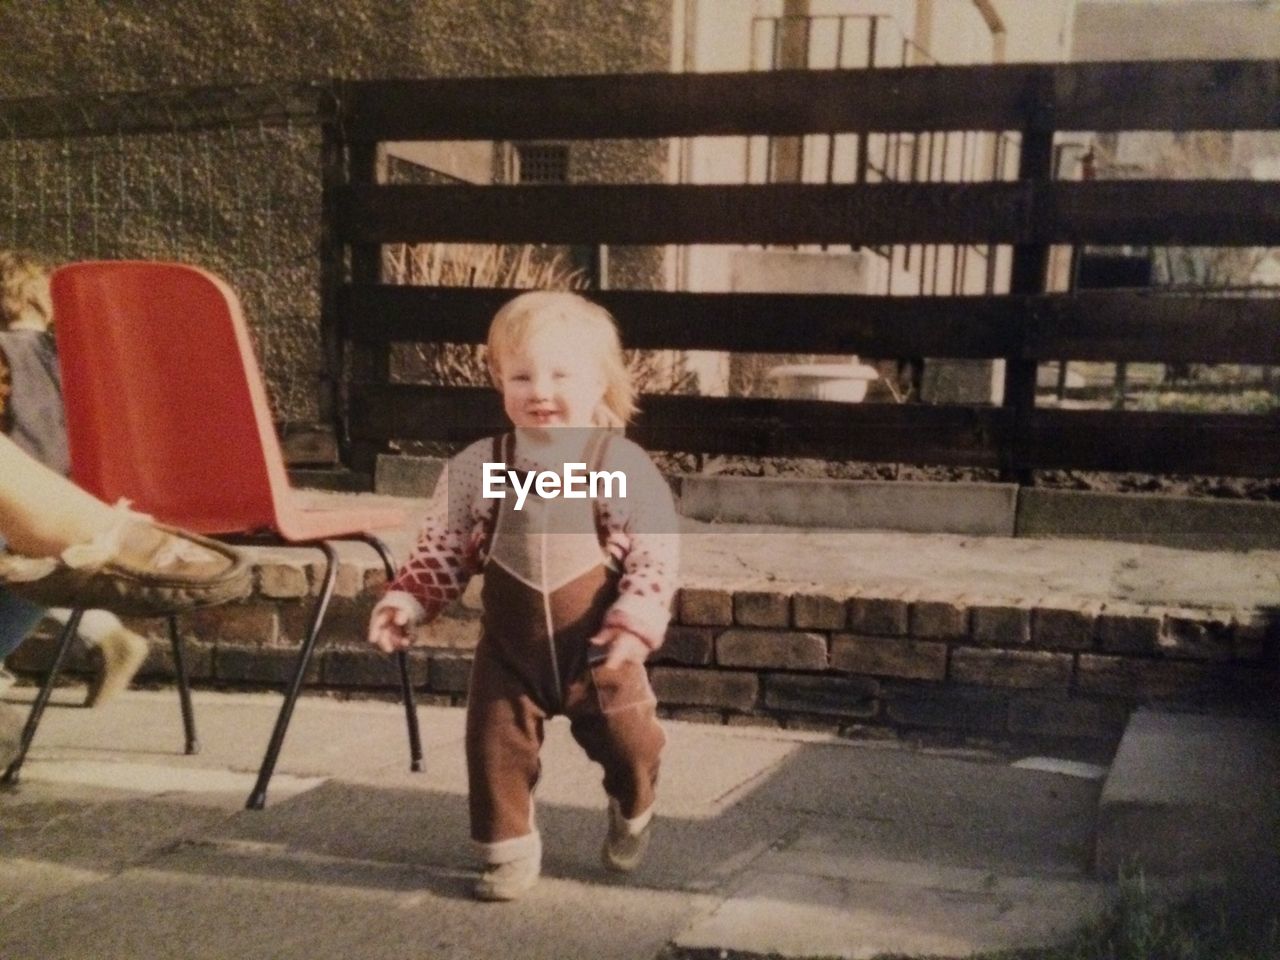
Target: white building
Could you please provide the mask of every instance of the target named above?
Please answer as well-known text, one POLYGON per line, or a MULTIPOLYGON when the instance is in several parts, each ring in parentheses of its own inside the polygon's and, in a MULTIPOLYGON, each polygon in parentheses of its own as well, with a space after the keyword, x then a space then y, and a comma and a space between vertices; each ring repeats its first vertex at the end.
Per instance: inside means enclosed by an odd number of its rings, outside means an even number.
MULTIPOLYGON (((1065 60, 1070 47, 1074 0, 687 0, 681 69, 702 72, 784 69, 854 68, 1065 60)), ((862 144, 856 134, 776 138, 697 138, 679 145, 673 179, 694 183, 979 181, 1011 178, 1016 170, 1018 141, 1010 135, 959 131, 947 133, 873 134, 862 144)), ((848 247, 753 248, 703 245, 674 252, 673 286, 695 291, 810 292, 912 295, 999 292, 1007 288, 1012 252, 1008 247, 928 245, 852 249, 848 247)), ((921 398, 934 401, 999 402, 1004 365, 983 361, 925 362, 921 398)), ((717 392, 730 381, 729 359, 716 355, 695 357, 704 391, 717 392)))

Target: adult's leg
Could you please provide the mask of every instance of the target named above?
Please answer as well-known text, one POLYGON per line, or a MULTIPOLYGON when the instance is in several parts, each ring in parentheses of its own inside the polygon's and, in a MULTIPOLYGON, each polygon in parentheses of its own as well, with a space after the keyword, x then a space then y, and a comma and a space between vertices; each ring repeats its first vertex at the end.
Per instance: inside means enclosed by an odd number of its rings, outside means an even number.
POLYGON ((0 666, 10 653, 22 643, 45 614, 45 608, 24 599, 16 595, 0 586, 0 666))
POLYGON ((160 528, 148 518, 119 507, 109 506, 32 458, 8 438, 0 435, 0 537, 8 540, 8 550, 21 557, 42 558, 61 556, 76 567, 95 567, 113 559, 137 568, 178 576, 190 582, 221 580, 234 572, 238 562, 224 550, 197 543, 191 537, 160 528), (73 561, 66 550, 77 547, 77 558, 73 561))
POLYGON ((121 522, 119 513, 31 457, 6 436, 0 435, 0 534, 6 538, 12 551, 27 556, 54 556, 70 546, 87 542, 121 522))

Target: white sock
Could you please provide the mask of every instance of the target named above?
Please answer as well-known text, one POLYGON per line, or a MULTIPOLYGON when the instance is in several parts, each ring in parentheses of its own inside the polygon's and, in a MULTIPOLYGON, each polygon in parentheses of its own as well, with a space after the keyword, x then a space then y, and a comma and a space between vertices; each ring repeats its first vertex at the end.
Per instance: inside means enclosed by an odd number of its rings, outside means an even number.
POLYGON ((654 814, 654 805, 650 806, 647 810, 635 817, 629 819, 621 816, 621 808, 616 800, 610 797, 610 802, 626 826, 628 834, 632 836, 638 836, 650 822, 654 814))

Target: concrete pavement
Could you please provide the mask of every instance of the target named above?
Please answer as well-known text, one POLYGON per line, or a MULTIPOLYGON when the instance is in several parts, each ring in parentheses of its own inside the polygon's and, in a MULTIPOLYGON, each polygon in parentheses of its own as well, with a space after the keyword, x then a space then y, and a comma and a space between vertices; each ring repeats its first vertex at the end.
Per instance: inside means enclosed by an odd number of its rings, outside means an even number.
POLYGON ((422 958, 653 958, 668 944, 787 954, 868 957, 885 951, 960 956, 979 949, 1049 941, 1097 911, 1108 890, 1086 874, 1100 780, 1085 767, 1085 777, 1012 766, 1011 757, 975 752, 931 752, 782 731, 670 723, 658 829, 649 858, 634 877, 618 880, 598 866, 605 811, 598 770, 577 751, 562 720, 549 724, 538 810, 547 850, 542 883, 523 901, 508 905, 475 904, 467 895, 474 868, 468 851, 461 710, 421 708, 428 770, 409 773, 402 712, 394 704, 302 698, 264 812, 241 809, 280 700, 274 695, 198 693, 195 700, 203 752, 183 758, 176 696, 172 691, 132 692, 98 711, 73 708, 79 692, 66 689, 46 716, 18 789, 0 793, 0 958, 422 958))

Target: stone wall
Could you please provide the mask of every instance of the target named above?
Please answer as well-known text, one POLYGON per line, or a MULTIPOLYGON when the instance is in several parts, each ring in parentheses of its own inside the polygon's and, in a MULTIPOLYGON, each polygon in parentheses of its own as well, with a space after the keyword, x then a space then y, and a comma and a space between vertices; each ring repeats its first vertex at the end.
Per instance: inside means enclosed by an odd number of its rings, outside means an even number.
MULTIPOLYGON (((836 732, 853 737, 921 737, 937 741, 1070 743, 1105 748, 1118 740, 1130 708, 1159 701, 1244 711, 1280 698, 1279 632, 1271 625, 1244 624, 1203 610, 1055 604, 1050 598, 1030 605, 1007 605, 839 590, 790 593, 744 590, 706 582, 681 590, 667 642, 650 663, 652 681, 664 714, 683 720, 836 732)), ((321 569, 293 554, 265 557, 258 568, 255 593, 249 601, 187 615, 181 620, 192 678, 199 686, 236 689, 282 686, 291 673, 321 569)), ((394 697, 399 686, 395 662, 362 643, 368 612, 384 576, 370 560, 347 560, 342 564, 327 624, 307 678, 308 687, 343 695, 394 697)), ((423 704, 463 704, 479 617, 478 578, 444 618, 421 630, 410 656, 411 675, 423 704)), ((154 652, 143 672, 143 681, 171 681, 172 661, 161 621, 138 621, 133 626, 150 634, 154 652)), ((50 635, 29 641, 8 659, 9 668, 35 678, 52 656, 50 635)), ((90 671, 89 656, 76 645, 70 671, 90 671)))

